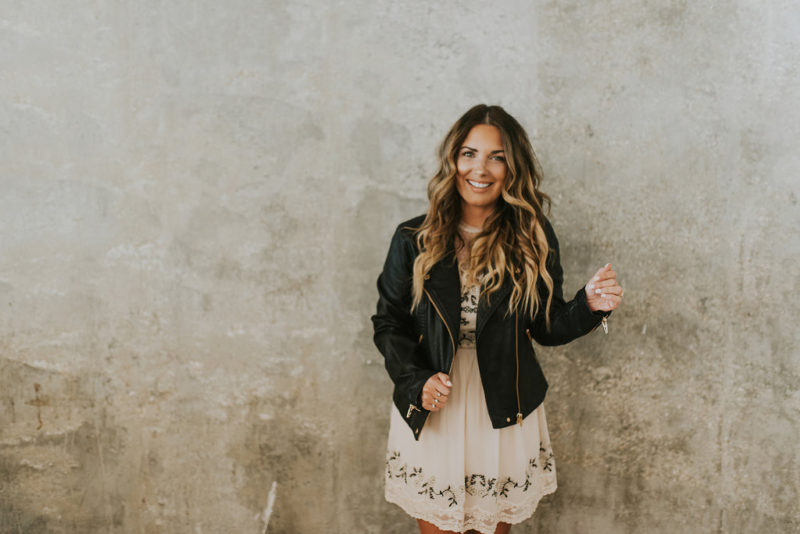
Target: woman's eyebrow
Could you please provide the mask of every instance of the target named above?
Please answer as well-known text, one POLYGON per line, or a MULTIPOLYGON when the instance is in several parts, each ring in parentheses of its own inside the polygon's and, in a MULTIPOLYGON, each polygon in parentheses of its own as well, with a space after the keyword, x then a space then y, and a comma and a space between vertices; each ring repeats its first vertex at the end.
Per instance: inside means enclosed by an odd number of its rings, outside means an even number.
MULTIPOLYGON (((473 151, 477 152, 478 150, 474 148, 473 148, 466 145, 462 146, 462 149, 466 148, 473 151)), ((490 154, 499 153, 505 151, 502 149, 497 149, 499 150, 494 150, 490 152, 490 154)))

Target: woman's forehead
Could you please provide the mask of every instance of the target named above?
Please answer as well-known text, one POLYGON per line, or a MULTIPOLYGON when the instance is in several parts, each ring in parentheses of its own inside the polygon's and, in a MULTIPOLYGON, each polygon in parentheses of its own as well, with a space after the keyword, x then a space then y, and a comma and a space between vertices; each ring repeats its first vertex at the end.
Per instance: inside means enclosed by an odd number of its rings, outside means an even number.
POLYGON ((468 145, 473 148, 481 148, 502 149, 502 136, 500 131, 496 126, 481 124, 473 127, 468 134, 462 145, 468 145), (474 145, 481 145, 479 147, 474 145))

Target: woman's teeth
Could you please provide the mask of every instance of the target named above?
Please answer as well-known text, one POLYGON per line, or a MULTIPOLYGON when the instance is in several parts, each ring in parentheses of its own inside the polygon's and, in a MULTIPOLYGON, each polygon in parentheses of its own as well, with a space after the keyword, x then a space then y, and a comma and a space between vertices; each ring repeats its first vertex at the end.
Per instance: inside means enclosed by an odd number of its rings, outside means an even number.
POLYGON ((480 183, 469 180, 467 180, 468 183, 473 186, 477 188, 485 188, 489 187, 492 183, 480 183))

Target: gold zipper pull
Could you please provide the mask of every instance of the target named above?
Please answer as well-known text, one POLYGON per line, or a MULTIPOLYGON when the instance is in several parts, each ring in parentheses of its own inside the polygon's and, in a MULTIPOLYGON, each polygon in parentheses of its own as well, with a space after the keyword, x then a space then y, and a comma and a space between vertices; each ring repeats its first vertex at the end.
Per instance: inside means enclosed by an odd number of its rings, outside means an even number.
POLYGON ((602 319, 602 326, 605 334, 607 335, 608 333, 607 318, 604 316, 602 319))
POLYGON ((412 414, 412 410, 421 411, 417 406, 412 403, 410 403, 409 406, 407 413, 406 418, 410 418, 411 414, 412 414))
POLYGON ((516 418, 516 423, 522 426, 523 416, 522 418, 522 413, 517 413, 516 418))

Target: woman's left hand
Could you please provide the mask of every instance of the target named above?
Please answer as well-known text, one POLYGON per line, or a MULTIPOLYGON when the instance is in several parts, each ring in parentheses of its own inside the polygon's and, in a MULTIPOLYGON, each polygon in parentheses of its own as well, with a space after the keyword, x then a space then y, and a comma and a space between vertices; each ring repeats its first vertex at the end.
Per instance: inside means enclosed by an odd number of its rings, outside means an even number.
POLYGON ((616 272, 611 269, 611 264, 609 263, 596 272, 592 279, 586 284, 585 289, 588 307, 593 311, 608 311, 616 309, 620 304, 622 299, 623 289, 618 283, 616 277, 616 272))

